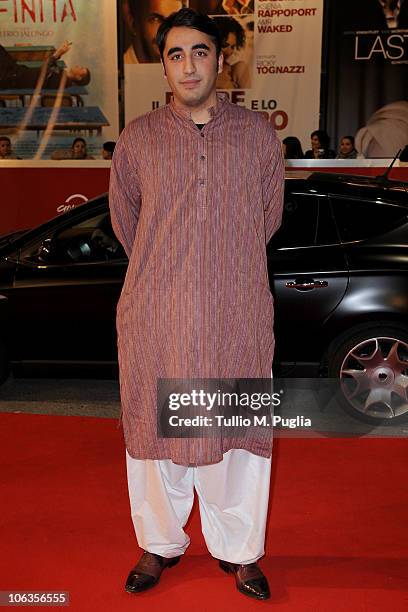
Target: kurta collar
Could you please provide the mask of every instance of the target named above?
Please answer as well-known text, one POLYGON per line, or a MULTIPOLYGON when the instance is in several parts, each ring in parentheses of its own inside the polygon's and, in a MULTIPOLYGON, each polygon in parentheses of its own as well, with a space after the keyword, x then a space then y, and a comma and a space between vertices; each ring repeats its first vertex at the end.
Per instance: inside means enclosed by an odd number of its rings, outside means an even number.
MULTIPOLYGON (((228 95, 224 92, 216 92, 217 100, 217 104, 209 108, 208 110, 211 117, 211 121, 219 117, 225 111, 229 104, 229 99, 228 95)), ((175 102, 174 98, 172 98, 169 104, 169 106, 173 113, 177 115, 178 117, 192 121, 191 112, 181 107, 175 102)))

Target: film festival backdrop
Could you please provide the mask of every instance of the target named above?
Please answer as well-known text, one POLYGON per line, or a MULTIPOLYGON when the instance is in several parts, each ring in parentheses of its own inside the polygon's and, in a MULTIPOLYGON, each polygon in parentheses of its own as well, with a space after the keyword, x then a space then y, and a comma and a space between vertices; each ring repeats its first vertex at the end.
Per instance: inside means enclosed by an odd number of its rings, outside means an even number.
POLYGON ((262 113, 275 126, 281 138, 290 135, 297 135, 305 145, 309 143, 310 132, 318 127, 319 119, 323 10, 323 0, 194 0, 121 0, 122 16, 126 30, 124 54, 125 90, 125 123, 137 116, 164 104, 170 100, 170 92, 164 77, 159 55, 154 43, 154 37, 162 19, 184 5, 213 16, 220 27, 223 37, 223 51, 226 59, 224 69, 217 82, 218 89, 227 92, 233 102, 262 113))
POLYGON ((117 140, 119 130, 117 71, 117 53, 116 4, 114 0, 0 0, 0 134, 8 134, 12 140, 15 155, 24 159, 69 159, 72 155, 71 145, 75 136, 86 137, 89 157, 100 156, 101 144, 107 140, 117 140))
MULTIPOLYGON (((117 140, 121 127, 137 116, 166 103, 171 98, 155 42, 157 29, 165 17, 185 5, 213 16, 222 31, 225 67, 218 81, 219 89, 227 92, 233 102, 262 113, 276 128, 281 139, 289 135, 299 137, 305 150, 309 147, 310 132, 319 127, 326 128, 336 149, 343 134, 357 135, 357 145, 366 157, 381 159, 358 160, 358 166, 336 166, 336 170, 376 175, 378 165, 387 166, 397 150, 408 143, 408 0, 0 0, 0 135, 10 136, 13 157, 24 161, 1 161, 2 201, 11 204, 0 206, 0 233, 34 226, 107 190, 109 178, 109 163, 102 161, 72 161, 72 141, 77 136, 86 138, 89 158, 101 159, 101 144, 107 140, 117 140), (124 90, 119 92, 117 75, 122 63, 124 71, 124 90), (119 94, 125 103, 119 115, 119 94), (324 75, 322 92, 321 85, 322 54, 324 75)), ((407 177, 402 163, 392 176, 407 177)))
POLYGON ((329 40, 329 55, 328 59, 329 87, 327 125, 329 133, 336 143, 344 134, 356 135, 356 145, 366 158, 388 158, 394 156, 400 148, 404 148, 408 142, 408 0, 330 0, 328 16, 329 40))

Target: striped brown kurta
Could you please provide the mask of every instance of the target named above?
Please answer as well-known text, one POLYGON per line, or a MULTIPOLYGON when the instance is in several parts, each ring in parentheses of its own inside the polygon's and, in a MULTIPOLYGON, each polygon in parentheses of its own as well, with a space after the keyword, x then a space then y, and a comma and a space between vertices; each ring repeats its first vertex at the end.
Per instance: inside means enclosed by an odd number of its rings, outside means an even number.
POLYGON ((273 301, 268 282, 266 244, 281 223, 284 174, 281 146, 273 128, 261 115, 230 103, 226 95, 219 92, 217 105, 210 110, 211 119, 200 132, 188 114, 173 102, 132 121, 121 134, 113 157, 110 182, 110 208, 113 227, 129 258, 127 274, 117 309, 117 323, 122 417, 127 451, 135 459, 170 459, 182 465, 202 465, 221 461, 224 453, 233 448, 241 448, 268 458, 272 449, 272 433, 268 430, 264 436, 249 434, 239 438, 158 438, 156 428, 156 395, 158 378, 270 378, 274 348, 273 321, 273 301))

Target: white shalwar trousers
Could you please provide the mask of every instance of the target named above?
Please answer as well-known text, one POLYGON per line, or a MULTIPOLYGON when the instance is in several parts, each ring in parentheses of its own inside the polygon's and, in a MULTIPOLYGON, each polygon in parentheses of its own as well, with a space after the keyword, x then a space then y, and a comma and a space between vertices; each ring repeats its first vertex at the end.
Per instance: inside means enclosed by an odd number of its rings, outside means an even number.
POLYGON ((253 563, 263 556, 270 483, 271 459, 258 456, 242 449, 232 449, 224 454, 221 463, 192 467, 178 465, 169 460, 134 460, 126 450, 128 485, 132 518, 139 546, 146 551, 169 558, 182 555, 190 544, 190 539, 183 529, 192 509, 195 488, 198 496, 202 530, 210 554, 217 559, 240 564, 253 563))

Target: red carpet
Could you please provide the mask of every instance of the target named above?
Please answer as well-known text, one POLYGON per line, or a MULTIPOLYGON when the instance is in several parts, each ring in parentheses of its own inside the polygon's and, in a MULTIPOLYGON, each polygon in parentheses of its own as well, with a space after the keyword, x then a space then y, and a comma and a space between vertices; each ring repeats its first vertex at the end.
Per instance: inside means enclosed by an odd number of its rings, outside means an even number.
POLYGON ((0 417, 1 509, 0 590, 70 591, 71 611, 180 610, 242 611, 269 607, 281 610, 336 612, 341 611, 383 612, 389 609, 400 611, 408 609, 408 442, 400 439, 281 439, 275 444, 273 481, 266 556, 261 562, 273 591, 272 600, 258 603, 237 593, 231 577, 221 572, 207 553, 200 531, 198 511, 195 507, 187 528, 193 542, 181 564, 165 573, 158 587, 140 596, 125 594, 123 585, 127 572, 139 556, 128 507, 122 434, 113 420, 86 418, 2 413, 0 417))

